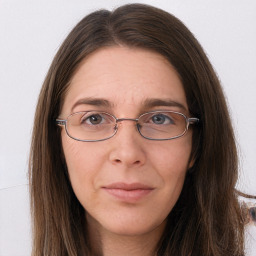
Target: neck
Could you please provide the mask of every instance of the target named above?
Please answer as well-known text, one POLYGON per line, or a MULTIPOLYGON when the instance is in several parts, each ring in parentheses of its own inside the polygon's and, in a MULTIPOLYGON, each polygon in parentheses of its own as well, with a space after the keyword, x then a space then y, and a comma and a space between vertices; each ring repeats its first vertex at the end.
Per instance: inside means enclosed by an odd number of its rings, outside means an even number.
POLYGON ((122 235, 111 232, 99 226, 99 224, 94 221, 90 221, 88 225, 89 241, 92 253, 93 256, 132 256, 130 255, 137 256, 156 256, 156 251, 158 243, 164 231, 165 223, 163 223, 155 229, 143 234, 135 235, 122 235))

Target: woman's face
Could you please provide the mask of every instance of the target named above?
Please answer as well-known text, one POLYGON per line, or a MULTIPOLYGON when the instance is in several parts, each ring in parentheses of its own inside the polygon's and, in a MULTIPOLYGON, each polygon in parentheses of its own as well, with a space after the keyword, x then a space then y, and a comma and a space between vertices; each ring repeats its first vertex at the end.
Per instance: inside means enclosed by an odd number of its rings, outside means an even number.
MULTIPOLYGON (((181 192, 187 170, 190 165, 189 159, 191 152, 192 136, 190 131, 178 139, 163 141, 154 141, 143 138, 136 129, 135 122, 126 120, 118 123, 118 130, 116 135, 108 140, 96 142, 82 142, 72 139, 62 130, 62 143, 71 183, 76 196, 86 211, 88 223, 100 230, 125 235, 139 235, 155 231, 164 227, 166 218, 175 204, 181 192)), ((187 103, 182 84, 174 68, 161 55, 147 50, 114 46, 98 50, 87 57, 80 66, 71 81, 63 106, 60 117, 65 119, 72 113, 82 111, 95 110, 107 112, 118 118, 136 118, 143 113, 156 110, 170 110, 177 111, 189 116, 187 103)))

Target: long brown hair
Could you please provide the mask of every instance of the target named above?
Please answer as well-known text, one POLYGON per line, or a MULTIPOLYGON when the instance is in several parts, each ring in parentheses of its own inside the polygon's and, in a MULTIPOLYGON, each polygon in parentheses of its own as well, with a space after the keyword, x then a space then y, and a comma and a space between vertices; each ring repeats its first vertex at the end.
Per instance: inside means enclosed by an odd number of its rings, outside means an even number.
POLYGON ((33 221, 33 256, 45 255, 60 256, 90 255, 90 246, 87 241, 84 210, 75 196, 69 181, 65 160, 63 156, 59 129, 54 122, 59 114, 71 79, 81 62, 87 55, 100 48, 115 45, 120 45, 147 49, 159 53, 169 60, 178 73, 183 84, 186 95, 190 113, 200 119, 200 123, 193 131, 193 153, 194 165, 188 171, 180 198, 169 215, 165 231, 156 250, 156 255, 199 256, 220 256, 225 255, 240 256, 244 255, 244 226, 235 188, 238 176, 236 145, 228 111, 220 83, 211 65, 199 43, 181 21, 165 11, 147 5, 137 4, 130 4, 118 8, 112 12, 105 10, 101 10, 90 14, 78 23, 65 40, 56 55, 45 79, 39 98, 35 116, 30 158, 30 179, 31 205, 33 221))

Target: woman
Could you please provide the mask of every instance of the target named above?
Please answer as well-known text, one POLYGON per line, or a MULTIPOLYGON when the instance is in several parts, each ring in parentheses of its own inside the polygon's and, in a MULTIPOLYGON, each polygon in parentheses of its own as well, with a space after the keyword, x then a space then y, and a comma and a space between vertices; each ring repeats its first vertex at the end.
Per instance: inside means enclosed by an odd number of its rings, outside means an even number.
POLYGON ((244 223, 238 202, 235 187, 238 175, 236 145, 228 111, 219 81, 203 50, 191 33, 178 19, 163 11, 146 5, 134 4, 123 6, 111 12, 103 10, 88 15, 72 30, 60 48, 54 59, 41 90, 36 112, 31 151, 30 171, 31 199, 34 238, 32 255, 187 255, 228 255, 239 256, 244 255, 244 223))

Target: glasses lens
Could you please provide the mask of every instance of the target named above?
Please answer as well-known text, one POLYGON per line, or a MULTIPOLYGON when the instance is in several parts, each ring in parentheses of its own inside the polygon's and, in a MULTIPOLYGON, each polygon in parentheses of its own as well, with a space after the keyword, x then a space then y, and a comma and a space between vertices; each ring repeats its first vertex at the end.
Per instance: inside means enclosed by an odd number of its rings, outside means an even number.
POLYGON ((73 138, 79 140, 87 141, 102 140, 106 139, 114 135, 116 130, 115 129, 115 118, 109 114, 104 112, 90 111, 88 112, 81 112, 75 113, 69 116, 67 120, 67 127, 66 127, 68 135, 73 138))
POLYGON ((186 131, 186 118, 183 114, 175 112, 160 112, 156 112, 146 113, 139 118, 138 125, 139 130, 142 136, 143 136, 150 139, 156 139, 161 140, 175 138, 183 135, 186 131))

